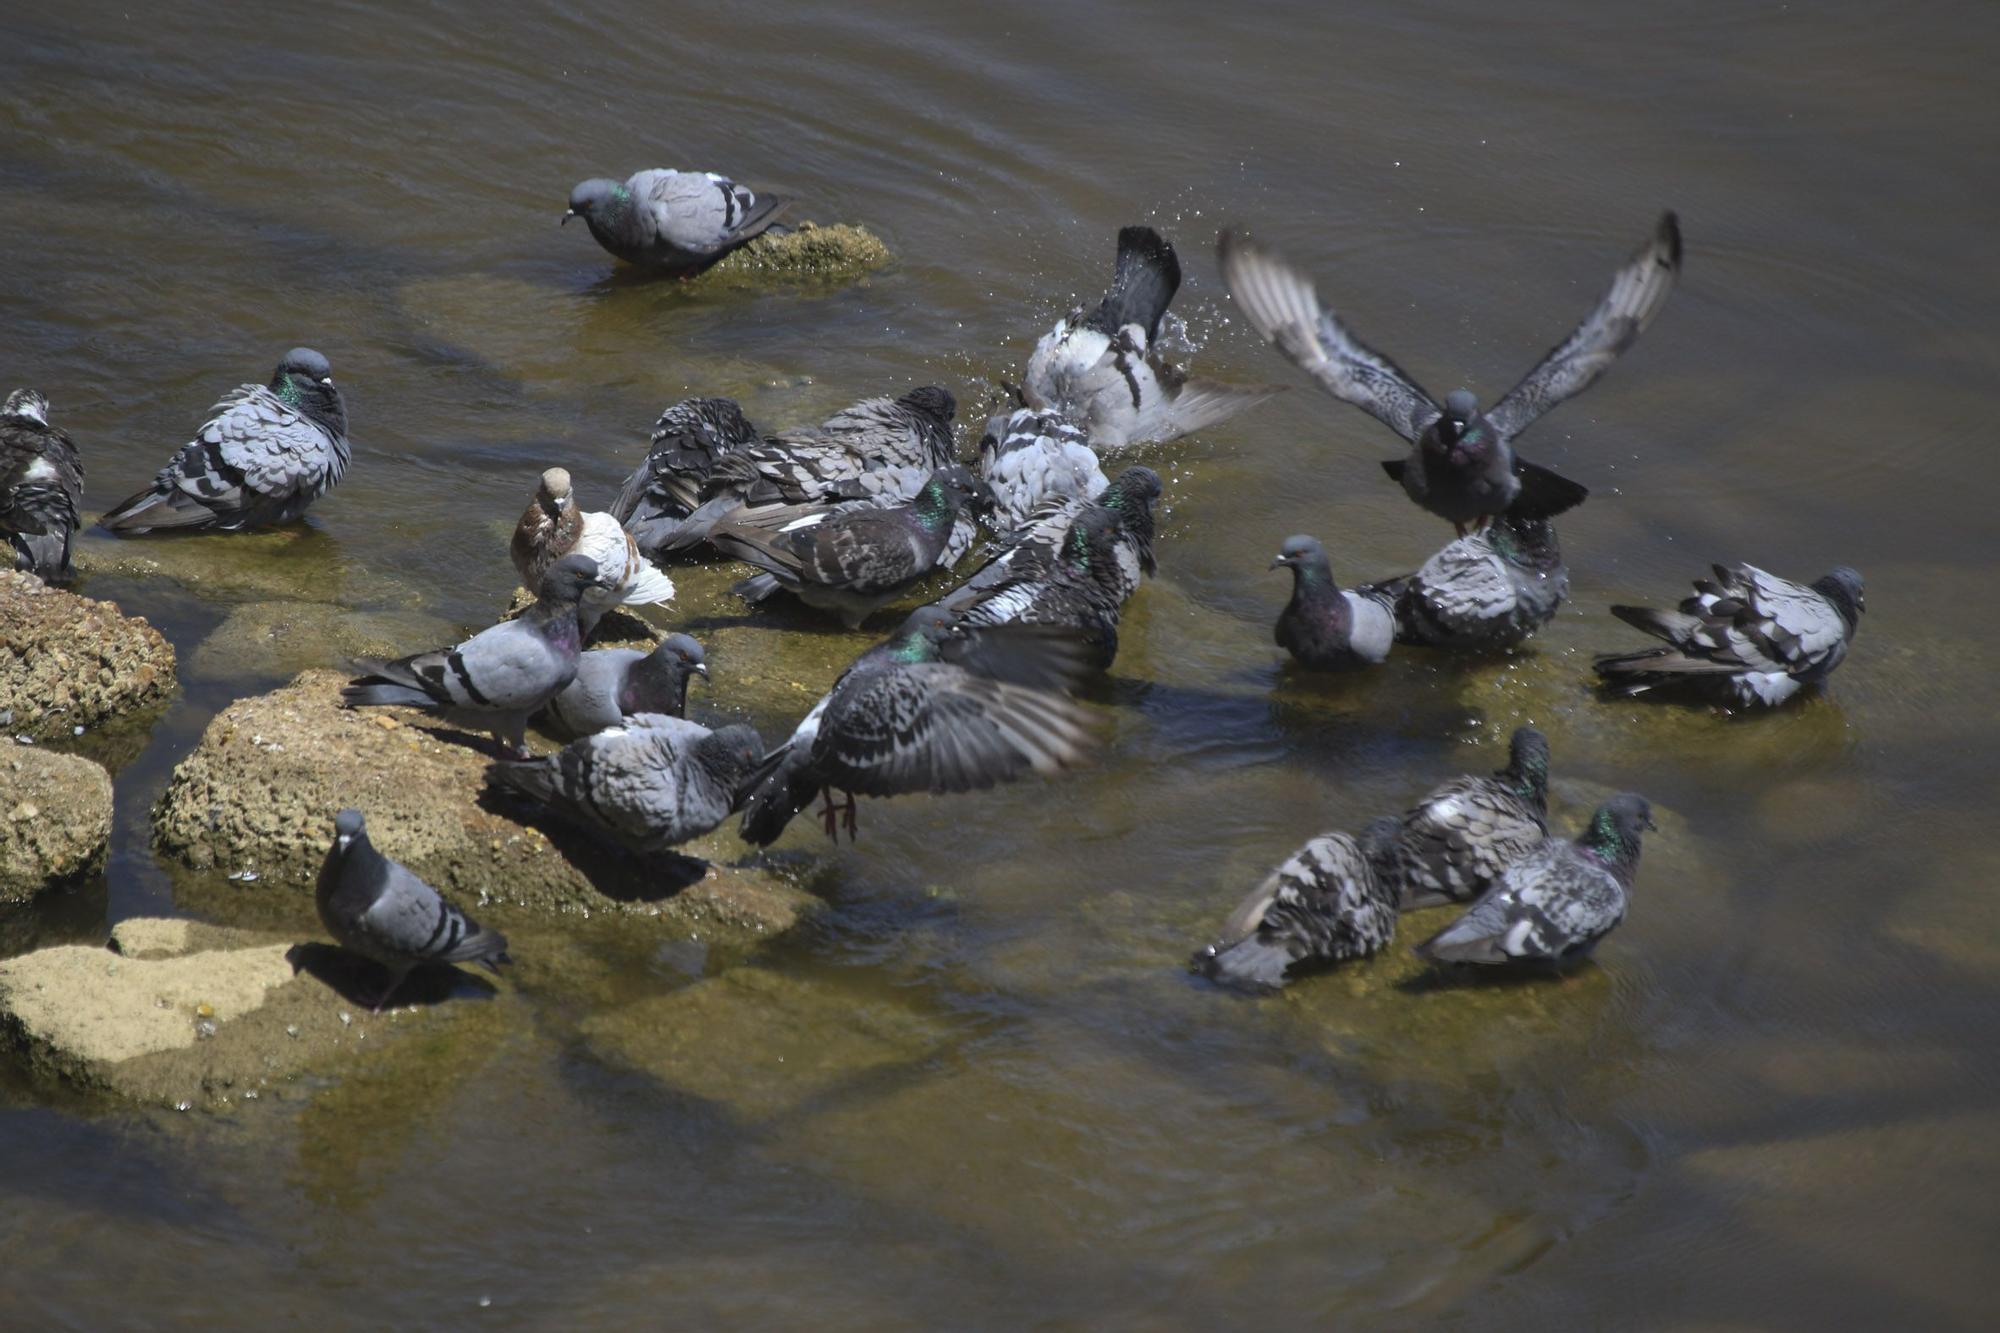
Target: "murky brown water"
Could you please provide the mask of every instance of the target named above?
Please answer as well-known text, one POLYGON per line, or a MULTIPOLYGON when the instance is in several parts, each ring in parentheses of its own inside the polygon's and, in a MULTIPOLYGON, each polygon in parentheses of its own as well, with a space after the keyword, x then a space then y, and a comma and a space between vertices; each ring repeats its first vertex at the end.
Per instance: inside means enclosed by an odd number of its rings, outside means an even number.
MULTIPOLYGON (((305 341, 332 357, 354 421, 355 471, 274 564, 304 598, 474 625, 514 583, 500 547, 538 468, 558 458, 600 495, 630 468, 653 413, 684 392, 731 392, 773 427, 889 387, 941 379, 972 404, 1073 297, 1100 289, 1118 224, 1150 219, 1180 245, 1207 372, 1301 387, 1203 439, 1145 455, 1170 474, 1160 576, 1135 601, 1107 705, 1116 739, 1104 768, 1061 786, 870 807, 862 842, 836 855, 828 920, 727 974, 626 924, 580 924, 570 947, 602 969, 591 990, 481 1007, 421 1077, 408 1059, 272 1113, 209 1118, 115 1111, 0 1081, 0 1322, 19 1327, 362 1325, 1224 1326, 1353 1323, 1970 1326, 1989 1322, 2000 1121, 1993 688, 1995 265, 1993 6, 1664 4, 1631 22, 1588 4, 1071 4, 742 7, 690 15, 624 2, 530 19, 463 4, 125 7, 79 0, 0 14, 4 381, 43 387, 86 452, 94 508, 139 485, 215 396, 305 341), (1682 290, 1630 361, 1533 432, 1534 454, 1595 488, 1565 529, 1574 603, 1517 663, 1456 668, 1412 656, 1365 681, 1326 687, 1281 673, 1267 633, 1285 589, 1263 566, 1284 533, 1317 531, 1344 577, 1409 568, 1440 538, 1376 473, 1383 432, 1322 399, 1228 318, 1209 250, 1219 224, 1246 223, 1309 265, 1357 326, 1435 388, 1501 389, 1575 319, 1663 204, 1681 210, 1690 252, 1682 290), (1493 736, 1530 717, 1552 733, 1567 816, 1604 786, 1638 786, 1671 814, 1648 849, 1632 917, 1589 970, 1561 985, 1408 990, 1401 958, 1244 1003, 1190 985, 1179 964, 1251 881, 1308 834, 1396 806, 1443 773, 1492 766, 1493 736), (1595 703, 1578 686, 1590 650, 1628 641, 1605 601, 1666 598, 1711 558, 1809 576, 1846 561, 1867 573, 1871 611, 1828 699, 1747 723, 1595 703), (609 280, 609 258, 555 218, 574 179, 659 164, 717 168, 880 232, 900 262, 855 288, 706 295, 609 280), (632 1045, 672 1031, 681 1054, 647 1074, 632 1045)), ((9 925, 10 949, 201 900, 147 853, 144 809, 214 709, 293 670, 200 653, 237 594, 101 574, 86 587, 160 622, 183 652, 185 695, 119 775, 120 832, 107 885, 9 925)))

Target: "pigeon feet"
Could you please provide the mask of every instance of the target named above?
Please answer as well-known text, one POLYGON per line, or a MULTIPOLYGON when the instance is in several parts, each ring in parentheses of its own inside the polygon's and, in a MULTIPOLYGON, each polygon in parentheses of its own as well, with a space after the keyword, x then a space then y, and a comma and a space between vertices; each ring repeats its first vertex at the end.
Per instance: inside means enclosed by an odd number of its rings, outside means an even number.
POLYGON ((845 802, 838 806, 834 803, 831 790, 822 792, 824 806, 820 813, 826 835, 833 841, 838 842, 838 827, 844 825, 850 844, 854 841, 857 829, 857 809, 855 796, 850 792, 845 793, 845 802))

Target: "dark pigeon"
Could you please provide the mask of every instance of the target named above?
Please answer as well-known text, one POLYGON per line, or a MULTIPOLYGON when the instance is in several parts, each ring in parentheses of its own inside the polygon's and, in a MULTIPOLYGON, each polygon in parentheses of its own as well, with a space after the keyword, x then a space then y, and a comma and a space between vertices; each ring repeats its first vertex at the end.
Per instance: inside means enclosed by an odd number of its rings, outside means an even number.
POLYGON ((735 402, 727 398, 689 398, 669 406, 656 421, 650 434, 648 455, 627 480, 609 512, 630 530, 649 523, 656 533, 665 534, 659 525, 683 521, 701 502, 701 492, 717 462, 728 454, 760 444, 763 440, 735 402))
POLYGON ((562 223, 580 216, 603 249, 634 266, 684 275, 695 273, 771 227, 791 201, 772 194, 760 195, 715 173, 653 169, 636 173, 623 183, 602 177, 586 180, 573 187, 562 223))
POLYGON ((1568 572, 1553 523, 1514 510, 1477 532, 1455 539, 1437 552, 1416 573, 1358 587, 1358 595, 1387 602, 1395 612, 1397 642, 1463 651, 1489 651, 1515 647, 1554 617, 1568 591, 1568 572))
POLYGON ((1024 567, 1015 577, 994 583, 970 595, 950 594, 936 606, 956 616, 960 624, 976 628, 1011 624, 1044 626, 1069 631, 1087 648, 1092 670, 1108 670, 1117 655, 1119 625, 1126 586, 1120 566, 1122 520, 1116 511, 1094 504, 1081 513, 1069 527, 1061 548, 1050 560, 1024 567))
POLYGON ((1394 597, 1341 590, 1335 582, 1326 552, 1318 539, 1302 534, 1287 538, 1269 568, 1289 568, 1293 576, 1292 594, 1276 623, 1274 640, 1304 667, 1321 671, 1346 671, 1377 665, 1386 659, 1395 637, 1394 597))
POLYGON ((688 684, 694 675, 708 676, 703 647, 687 634, 670 634, 649 652, 623 648, 595 649, 581 654, 575 676, 538 714, 539 726, 561 740, 573 740, 619 724, 640 712, 684 718, 688 684))
POLYGON ((1054 569, 1070 546, 1071 532, 1084 515, 1096 509, 1108 510, 1118 521, 1115 541, 1116 603, 1121 605, 1130 599, 1144 577, 1155 573, 1153 504, 1163 492, 1160 477, 1151 468, 1136 466, 1127 468, 1101 492, 1094 503, 1078 497, 1048 502, 1025 523, 1000 539, 998 551, 965 582, 938 600, 938 606, 955 612, 967 608, 1001 587, 1028 583, 1054 569))
POLYGON ((1547 832, 1547 796, 1550 755, 1547 737, 1532 727, 1519 727, 1511 736, 1509 766, 1489 776, 1461 776, 1436 787, 1402 815, 1399 821, 1399 858, 1403 890, 1403 911, 1471 900, 1479 896, 1508 865, 1541 843, 1547 832))
POLYGON ((79 525, 85 469, 68 434, 49 423, 49 400, 35 389, 18 389, 0 407, 0 534, 12 549, 14 567, 32 572, 47 583, 66 583, 74 574, 71 562, 71 538, 79 525))

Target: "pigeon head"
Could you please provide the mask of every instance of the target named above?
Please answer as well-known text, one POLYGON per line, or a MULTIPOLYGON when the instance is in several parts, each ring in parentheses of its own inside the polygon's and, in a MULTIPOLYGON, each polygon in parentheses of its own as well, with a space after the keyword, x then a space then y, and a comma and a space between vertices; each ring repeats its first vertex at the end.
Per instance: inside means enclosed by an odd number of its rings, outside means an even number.
POLYGON ((1152 550, 1154 520, 1151 505, 1163 492, 1162 482, 1156 471, 1144 466, 1133 466, 1120 473, 1098 498, 1098 503, 1120 515, 1125 531, 1138 545, 1141 570, 1149 576, 1157 572, 1152 550))
POLYGON ((549 568, 545 574, 537 591, 539 601, 559 605, 574 605, 589 588, 609 586, 601 576, 597 562, 586 555, 572 554, 564 557, 549 568))
POLYGON ((889 642, 893 656, 902 661, 914 663, 937 660, 942 646, 954 631, 957 622, 954 614, 936 606, 929 605, 916 609, 902 624, 889 642))
POLYGON ((1463 466, 1483 458, 1490 450, 1491 432, 1482 425, 1476 398, 1469 390, 1457 389, 1448 395, 1443 413, 1427 433, 1426 441, 1434 439, 1439 450, 1446 452, 1454 465, 1463 466))
POLYGON ((896 400, 901 406, 948 425, 955 417, 956 405, 953 395, 940 386, 923 386, 906 393, 896 400))
POLYGON ((684 715, 687 684, 692 674, 708 675, 703 647, 689 635, 676 633, 661 641, 650 654, 633 665, 628 673, 619 698, 620 711, 627 715, 644 712, 656 712, 678 717, 684 715))
POLYGON ((335 847, 342 853, 347 852, 356 839, 365 837, 365 821, 361 812, 351 807, 338 812, 335 821, 335 847))
POLYGON ((536 495, 536 503, 553 519, 559 518, 574 505, 570 474, 563 467, 548 468, 542 473, 536 495))
POLYGON ((1122 500, 1129 500, 1135 507, 1148 506, 1163 494, 1162 480, 1157 472, 1146 466, 1134 466, 1126 469, 1111 483, 1101 501, 1111 507, 1121 507, 1113 502, 1113 495, 1122 500))
POLYGON ((1525 726, 1515 729, 1510 742, 1510 762, 1508 768, 1496 776, 1511 781, 1522 795, 1545 802, 1550 759, 1550 748, 1546 736, 1537 729, 1525 726))
POLYGON ((1400 863, 1400 848, 1402 829, 1402 818, 1394 815, 1384 815, 1371 820, 1356 840, 1363 854, 1380 875, 1394 875, 1400 863))
POLYGON ((954 518, 961 507, 970 508, 976 512, 990 512, 996 502, 991 488, 962 464, 952 464, 932 472, 919 496, 918 509, 925 517, 949 521, 954 518))
POLYGON ((0 418, 31 421, 46 426, 48 422, 49 401, 40 391, 32 389, 18 389, 9 394, 0 410, 0 418))
POLYGON ((295 347, 289 351, 277 366, 268 387, 272 393, 292 408, 328 426, 338 434, 345 434, 344 407, 327 358, 311 348, 295 347))
POLYGON ((717 728, 697 743, 696 748, 704 767, 730 789, 735 790, 754 772, 763 759, 765 750, 762 738, 756 730, 747 724, 736 723, 717 728))
POLYGON ((571 191, 567 210, 561 221, 564 226, 570 217, 583 217, 588 222, 595 220, 610 221, 622 214, 630 199, 629 190, 623 183, 606 178, 593 178, 578 183, 571 191))
POLYGON ((1330 579, 1330 565, 1322 544, 1318 539, 1306 534, 1297 534, 1285 539, 1276 558, 1270 564, 1269 569, 1290 568, 1300 582, 1310 582, 1322 575, 1330 579))
POLYGON ((1647 799, 1632 793, 1622 793, 1608 800, 1597 809, 1583 835, 1577 840, 1580 846, 1615 864, 1630 866, 1639 859, 1642 831, 1656 829, 1647 799))
POLYGON ((1810 586, 1827 598, 1850 628, 1856 624, 1861 613, 1865 608, 1862 575, 1852 567, 1840 566, 1815 582, 1810 586))

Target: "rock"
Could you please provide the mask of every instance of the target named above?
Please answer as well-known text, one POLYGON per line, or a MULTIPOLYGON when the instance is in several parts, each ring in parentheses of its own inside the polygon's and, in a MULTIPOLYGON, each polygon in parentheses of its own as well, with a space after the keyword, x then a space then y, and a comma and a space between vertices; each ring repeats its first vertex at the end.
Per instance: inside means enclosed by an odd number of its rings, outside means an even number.
MULTIPOLYGON (((665 918, 685 929, 761 935, 783 931, 819 902, 766 871, 660 857, 644 863, 551 823, 551 835, 516 820, 517 806, 484 794, 484 769, 494 756, 489 741, 410 710, 348 711, 337 706, 343 674, 308 670, 279 691, 237 701, 211 721, 196 749, 178 765, 154 811, 154 840, 161 851, 195 869, 255 870, 260 885, 309 891, 325 852, 334 812, 349 805, 365 812, 375 845, 484 920, 489 903, 547 912, 624 912, 665 918)), ((732 828, 688 845, 690 855, 720 862, 743 854, 732 828)))
POLYGON ((0 752, 0 902, 25 901, 41 891, 94 873, 102 863, 112 828, 113 796, 110 776, 103 767, 85 758, 27 746, 10 745, 0 752))
POLYGON ((770 279, 830 283, 850 281, 890 263, 891 255, 882 241, 866 229, 850 224, 819 225, 805 220, 791 229, 769 231, 727 254, 724 258, 689 280, 690 285, 739 286, 770 279))
POLYGON ((173 690, 175 657, 171 644, 143 618, 125 616, 115 605, 49 587, 30 574, 0 569, 0 714, 11 716, 6 732, 40 738, 71 734, 75 726, 93 727, 107 717, 162 700, 173 690))

